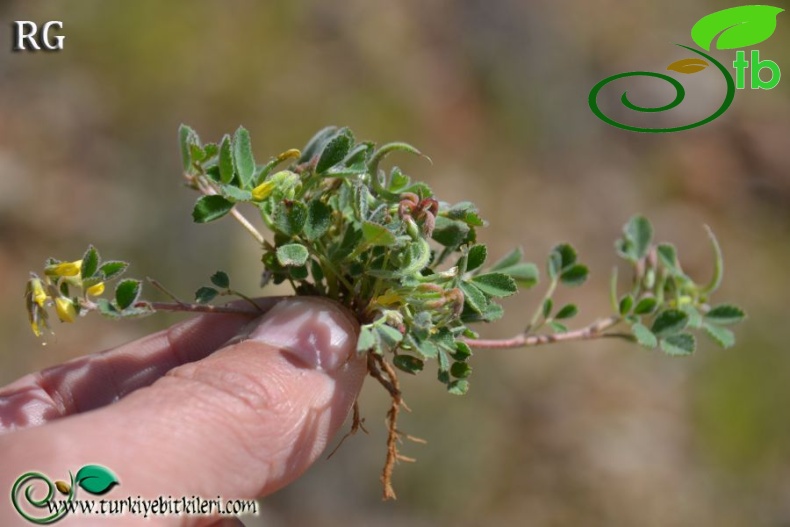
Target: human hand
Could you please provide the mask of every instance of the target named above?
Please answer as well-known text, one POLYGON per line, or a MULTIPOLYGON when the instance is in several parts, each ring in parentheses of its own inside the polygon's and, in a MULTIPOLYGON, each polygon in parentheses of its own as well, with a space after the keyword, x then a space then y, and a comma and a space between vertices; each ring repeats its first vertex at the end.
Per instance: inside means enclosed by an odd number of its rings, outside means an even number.
MULTIPOLYGON (((83 465, 100 464, 116 473, 121 485, 104 497, 108 499, 198 496, 210 499, 246 499, 265 496, 293 481, 316 460, 345 419, 360 390, 366 373, 365 359, 355 354, 358 325, 342 307, 327 300, 301 297, 258 301, 266 314, 252 322, 245 315, 201 315, 119 348, 84 357, 26 376, 0 390, 0 450, 3 459, 0 474, 0 489, 9 493, 16 478, 32 469, 60 480, 83 465)), ((69 513, 62 524, 140 524, 141 516, 86 516, 69 513)), ((192 516, 156 516, 154 525, 212 525, 218 517, 192 516)), ((0 509, 0 525, 29 525, 6 501, 0 509)), ((82 491, 78 500, 100 499, 82 491)), ((47 493, 41 487, 33 495, 47 493)))

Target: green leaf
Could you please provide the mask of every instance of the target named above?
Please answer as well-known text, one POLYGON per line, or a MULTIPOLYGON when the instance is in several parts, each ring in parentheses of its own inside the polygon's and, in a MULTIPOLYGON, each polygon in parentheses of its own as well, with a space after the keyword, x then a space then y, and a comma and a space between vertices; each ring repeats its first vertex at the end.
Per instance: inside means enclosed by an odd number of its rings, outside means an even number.
POLYGON ((654 334, 659 337, 666 337, 680 332, 687 326, 689 318, 687 314, 680 310, 676 309, 670 309, 660 313, 654 321, 651 329, 654 334))
MULTIPOLYGON (((497 269, 500 272, 509 276, 515 280, 518 285, 524 288, 529 288, 535 286, 538 282, 539 274, 538 267, 533 263, 519 263, 511 266, 497 269)), ((494 268, 491 269, 493 272, 494 268)))
POLYGON ((495 302, 490 302, 483 310, 482 316, 482 320, 486 322, 492 322, 500 319, 504 315, 504 311, 503 307, 499 304, 495 302))
POLYGON ((452 220, 442 216, 438 216, 435 223, 435 227, 432 235, 433 239, 442 245, 452 250, 456 249, 466 241, 470 231, 470 227, 464 222, 457 220, 452 220))
POLYGON ((647 327, 640 323, 636 323, 631 326, 631 331, 639 344, 649 349, 654 349, 658 344, 658 339, 647 327))
POLYGON ((695 351, 696 343, 694 336, 688 333, 682 333, 669 336, 660 340, 660 348, 667 354, 673 356, 686 356, 691 354, 695 351))
POLYGON ((650 247, 653 235, 653 229, 651 224, 648 219, 643 216, 634 216, 626 225, 624 231, 627 239, 631 244, 632 249, 630 253, 633 258, 637 260, 645 257, 650 247))
POLYGON ((481 290, 474 285, 468 282, 462 282, 458 285, 464 294, 465 302, 472 310, 480 314, 482 314, 488 304, 488 300, 481 290))
POLYGON ((226 198, 230 201, 235 202, 241 201, 243 202, 252 200, 252 193, 248 190, 244 190, 232 185, 219 184, 219 189, 222 196, 226 198))
POLYGON ((765 5, 749 5, 730 8, 718 11, 703 17, 692 27, 691 36, 695 43, 707 51, 711 49, 714 39, 719 36, 716 46, 717 49, 733 49, 753 46, 766 40, 774 33, 777 23, 776 18, 783 9, 765 5))
POLYGON ((484 293, 494 297, 507 297, 517 292, 517 286, 514 280, 508 275, 501 273, 489 273, 472 277, 471 282, 484 293))
POLYGON ((712 308, 711 310, 706 313, 704 317, 706 321, 719 325, 728 325, 740 322, 745 318, 745 313, 738 307, 734 305, 724 304, 712 308))
POLYGON ((423 154, 414 147, 406 143, 400 142, 394 142, 382 145, 372 156, 368 164, 368 168, 371 174, 376 175, 379 163, 388 154, 395 151, 401 151, 422 156, 423 154))
POLYGON ((382 324, 375 327, 381 341, 386 344, 389 349, 392 349, 402 341, 403 337, 402 333, 397 329, 385 324, 382 324))
POLYGON ((563 284, 570 286, 578 286, 582 284, 586 281, 589 272, 587 266, 580 264, 576 264, 561 273, 560 279, 563 284))
POLYGON ((99 268, 100 258, 98 251, 96 250, 94 246, 90 245, 82 257, 82 262, 80 271, 80 275, 83 280, 94 276, 99 268))
POLYGON ((679 269, 676 249, 673 245, 666 243, 662 243, 657 246, 657 254, 660 262, 669 270, 674 274, 678 273, 679 269))
POLYGON ((309 256, 308 249, 303 245, 297 243, 294 243, 281 246, 276 250, 276 254, 278 262, 285 267, 292 266, 300 266, 305 265, 309 256))
POLYGON ((703 325, 704 331, 720 346, 725 349, 732 347, 735 343, 735 338, 734 334, 731 330, 709 323, 703 325))
POLYGON ((645 297, 640 300, 636 305, 634 309, 634 314, 639 315, 643 315, 650 314, 654 312, 658 304, 656 299, 652 297, 645 297))
POLYGON ((375 246, 389 246, 397 244, 397 237, 389 230, 385 227, 371 222, 366 221, 362 223, 362 230, 363 238, 368 245, 375 246))
POLYGON ((447 389, 448 393, 455 395, 463 395, 467 393, 469 388, 469 384, 467 380, 463 379, 457 379, 449 382, 447 389))
POLYGON ((723 278, 724 268, 722 250, 712 230, 707 226, 705 226, 714 254, 714 273, 709 283, 701 289, 701 292, 705 294, 709 294, 717 290, 720 285, 723 278))
POLYGON ((505 268, 513 266, 519 263, 523 256, 523 251, 521 247, 518 247, 496 262, 490 269, 492 271, 499 271, 505 268))
POLYGON ((234 177, 235 169, 230 136, 226 134, 221 141, 219 153, 219 167, 220 181, 225 184, 230 184, 234 177))
POLYGON ((331 225, 331 218, 332 208, 328 205, 324 203, 319 199, 313 199, 308 206, 307 219, 304 228, 304 234, 309 241, 316 240, 325 234, 331 225))
POLYGON ((465 342, 461 341, 456 341, 455 346, 456 352, 451 354, 452 358, 457 361, 464 361, 469 358, 472 354, 472 350, 465 342))
POLYGON ((229 288, 229 277, 224 271, 218 271, 210 277, 210 281, 216 286, 222 289, 226 289, 229 288))
POLYGON ((233 203, 229 201, 225 198, 219 195, 207 195, 199 198, 195 204, 192 214, 194 222, 199 223, 207 223, 218 219, 229 213, 233 207, 233 203))
POLYGON ((116 286, 115 293, 115 300, 118 307, 123 310, 132 305, 136 302, 139 296, 141 288, 141 284, 140 281, 132 279, 124 279, 116 286))
POLYGON ((290 237, 297 236, 302 232, 307 221, 308 214, 308 210, 306 205, 300 201, 294 201, 292 202, 284 202, 278 205, 273 216, 273 221, 276 228, 282 233, 290 237))
POLYGON ((423 370, 424 366, 424 362, 420 359, 413 356, 400 354, 393 358, 393 365, 406 373, 415 374, 423 370))
POLYGON ((336 126, 327 126, 315 134, 308 142, 302 150, 302 155, 298 162, 303 163, 309 162, 318 154, 322 151, 324 146, 329 139, 334 136, 338 129, 336 126))
POLYGON ((255 171, 256 166, 252 151, 250 136, 248 131, 244 127, 239 127, 236 131, 232 140, 233 159, 235 162, 235 168, 239 178, 241 188, 249 188, 255 171))
POLYGON ((578 307, 573 304, 567 304, 560 309, 554 318, 558 320, 567 319, 574 317, 578 314, 578 307))
POLYGON ((114 320, 120 319, 121 316, 119 311, 112 304, 109 300, 102 298, 98 298, 96 302, 99 312, 101 315, 114 320))
POLYGON ((316 168, 316 173, 321 174, 325 172, 343 160, 349 152, 354 143, 354 136, 348 128, 341 128, 334 137, 327 142, 320 155, 316 168))
POLYGON ((472 367, 465 362, 459 361, 453 363, 450 369, 450 372, 452 376, 460 379, 467 378, 471 375, 472 371, 472 367))
POLYGON ((100 264, 99 270, 103 275, 105 280, 110 280, 118 277, 124 273, 128 266, 128 262, 118 261, 108 261, 100 264))
POLYGON ((217 290, 211 287, 207 287, 203 286, 196 290, 195 295, 195 300, 197 303, 204 304, 209 302, 213 300, 219 293, 217 290))
POLYGON ((618 309, 620 315, 625 315, 631 312, 632 307, 634 302, 633 298, 630 294, 626 294, 620 299, 618 309))
POLYGON ((557 253, 559 258, 559 269, 563 270, 567 269, 575 263, 577 259, 577 254, 575 250, 571 245, 566 243, 558 245, 553 249, 553 252, 557 253))
POLYGON ((363 353, 377 347, 377 338, 373 331, 369 325, 363 325, 360 330, 357 345, 357 353, 363 353))
POLYGON ((487 257, 487 247, 481 244, 479 245, 475 245, 470 248, 467 257, 467 264, 466 271, 472 271, 479 268, 484 264, 487 257))
POLYGON ((190 146, 193 145, 199 145, 200 140, 196 132, 192 128, 182 123, 179 128, 179 140, 181 151, 183 166, 184 170, 187 171, 191 168, 192 159, 191 161, 190 146))
POLYGON ((549 327, 556 333, 564 333, 568 331, 568 327, 563 324, 555 321, 552 321, 548 323, 549 327))
POLYGON ((88 492, 95 495, 100 495, 104 494, 108 491, 115 485, 119 483, 117 476, 111 471, 105 467, 98 465, 84 465, 77 473, 75 477, 75 483, 88 492))

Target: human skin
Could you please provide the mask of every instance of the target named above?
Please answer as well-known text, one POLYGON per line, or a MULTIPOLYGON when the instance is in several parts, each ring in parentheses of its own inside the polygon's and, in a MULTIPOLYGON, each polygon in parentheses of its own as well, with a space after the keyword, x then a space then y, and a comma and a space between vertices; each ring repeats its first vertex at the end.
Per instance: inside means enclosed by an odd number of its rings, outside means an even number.
MULTIPOLYGON (((203 314, 121 347, 85 357, 26 376, 0 390, 0 488, 6 497, 0 499, 0 525, 30 525, 12 508, 9 497, 15 478, 31 470, 46 474, 53 480, 68 480, 68 474, 87 464, 103 465, 117 474, 120 484, 104 496, 94 497, 81 489, 77 499, 109 499, 201 496, 208 499, 247 499, 265 496, 292 482, 316 460, 343 423, 360 390, 367 371, 365 359, 355 353, 359 324, 339 305, 323 299, 301 297, 258 301, 265 314, 254 320, 242 315, 203 314)), ((240 525, 236 519, 199 516, 165 516, 147 520, 149 525, 240 525)), ((59 525, 140 525, 142 517, 69 515, 59 525)))

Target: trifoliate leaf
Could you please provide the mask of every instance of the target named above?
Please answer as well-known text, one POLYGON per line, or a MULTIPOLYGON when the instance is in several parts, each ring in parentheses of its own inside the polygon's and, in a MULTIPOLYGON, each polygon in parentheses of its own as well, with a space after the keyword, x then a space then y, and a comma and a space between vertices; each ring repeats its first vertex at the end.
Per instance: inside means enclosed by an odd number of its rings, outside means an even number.
POLYGON ((489 273, 472 277, 471 282, 485 294, 495 297, 507 297, 517 292, 517 286, 514 280, 508 275, 501 273, 489 273))
POLYGON ((303 245, 297 243, 293 243, 281 246, 276 250, 276 254, 278 262, 285 267, 294 266, 304 266, 309 256, 308 249, 303 245))
POLYGON ((115 293, 115 300, 119 309, 124 310, 136 302, 139 296, 141 285, 140 281, 132 279, 125 279, 116 286, 115 293))
POLYGON ((99 268, 100 273, 103 275, 105 280, 110 280, 118 277, 124 273, 128 266, 128 262, 118 261, 108 261, 101 264, 99 268))
POLYGON ((554 318, 558 320, 567 319, 574 317, 578 314, 578 307, 573 304, 567 304, 560 309, 557 313, 554 318))
POLYGON ((193 219, 196 223, 205 223, 217 220, 230 212, 234 205, 227 199, 219 195, 207 195, 199 198, 195 204, 192 215, 193 219))
POLYGON ((448 393, 455 395, 463 395, 467 393, 469 388, 469 384, 467 380, 463 379, 457 379, 449 382, 447 389, 448 393))
POLYGON ((362 230, 363 238, 368 245, 375 246, 389 246, 397 244, 397 239, 391 231, 385 227, 371 222, 366 221, 362 223, 362 230))
POLYGON ((326 144, 321 153, 316 168, 316 173, 322 174, 343 160, 349 152, 354 142, 354 136, 348 128, 341 128, 326 144))
POLYGON ((669 336, 660 340, 660 347, 666 354, 674 356, 686 356, 691 354, 695 351, 696 343, 694 336, 688 333, 682 333, 669 336))
POLYGON ((724 304, 712 308, 711 310, 706 313, 704 317, 706 321, 720 325, 728 325, 737 323, 741 321, 745 318, 745 313, 738 307, 734 305, 724 304))
POLYGON ((80 275, 83 280, 94 276, 99 268, 100 258, 98 251, 91 244, 83 255, 80 271, 80 275))
POLYGON ((733 332, 728 329, 711 323, 703 324, 703 328, 708 335, 720 346, 725 349, 732 347, 735 343, 735 337, 733 332))
POLYGON ((229 286, 229 278, 227 274, 222 271, 218 271, 210 277, 210 281, 216 286, 222 289, 227 289, 229 286))
POLYGON ((470 376, 472 372, 472 367, 465 362, 458 361, 453 363, 450 369, 450 373, 453 377, 461 379, 466 378, 470 376))
POLYGON ((252 152, 250 137, 249 133, 244 127, 239 127, 236 131, 232 140, 233 159, 235 163, 235 168, 240 180, 240 186, 245 189, 250 188, 256 166, 252 152))
POLYGON ((586 281, 589 272, 587 266, 580 264, 575 264, 560 274, 560 279, 563 284, 570 286, 578 286, 582 284, 586 281))
POLYGON ((639 344, 649 349, 654 349, 658 344, 658 339, 647 327, 640 323, 636 323, 631 326, 631 331, 639 344))
POLYGON ((219 151, 219 162, 218 166, 219 170, 220 181, 225 184, 230 184, 234 177, 235 169, 230 136, 226 134, 221 141, 219 151))
POLYGON ((618 307, 619 314, 624 316, 630 313, 634 302, 633 298, 630 294, 626 294, 620 299, 618 307))
POLYGON ((486 297, 480 289, 471 283, 467 282, 461 282, 459 286, 464 294, 465 302, 472 310, 482 315, 484 309, 488 305, 488 301, 486 297))
POLYGON ((331 218, 332 208, 319 199, 313 199, 308 206, 307 219, 304 228, 304 234, 309 241, 314 241, 324 235, 331 225, 331 218))
POLYGON ((467 257, 467 264, 466 271, 472 271, 482 266, 485 262, 487 255, 487 249, 485 245, 479 244, 481 245, 475 245, 470 248, 467 257))
POLYGON ((399 354, 393 358, 393 365, 406 373, 415 374, 423 370, 424 366, 424 362, 419 358, 412 356, 399 354))
POLYGON ((215 289, 211 287, 207 287, 203 286, 196 290, 195 295, 195 302, 203 304, 207 303, 213 300, 217 296, 219 292, 215 289))
POLYGON ((670 309, 660 313, 656 318, 653 323, 651 330, 657 336, 661 338, 669 336, 680 332, 688 325, 688 315, 682 311, 675 309, 670 309))
POLYGON ((496 262, 490 269, 492 271, 499 271, 505 268, 513 266, 521 262, 523 255, 523 251, 521 247, 518 247, 496 262))
POLYGON ((302 231, 307 221, 308 215, 308 210, 306 205, 298 200, 292 202, 282 203, 278 204, 273 215, 273 222, 278 231, 290 237, 298 236, 302 231))
POLYGON ((636 305, 633 312, 637 315, 644 315, 653 313, 657 306, 657 300, 652 297, 645 297, 640 300, 636 305))

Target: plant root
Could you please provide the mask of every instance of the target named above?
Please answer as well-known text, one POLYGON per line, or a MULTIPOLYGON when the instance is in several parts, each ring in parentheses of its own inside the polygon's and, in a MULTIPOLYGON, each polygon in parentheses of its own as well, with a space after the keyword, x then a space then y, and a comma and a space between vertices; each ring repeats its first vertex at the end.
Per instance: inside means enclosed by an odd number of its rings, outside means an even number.
POLYGON ((397 427, 397 420, 401 407, 407 411, 411 411, 403 400, 397 375, 391 364, 386 361, 383 356, 370 352, 368 356, 368 372, 374 378, 387 390, 391 398, 391 404, 386 417, 388 433, 387 442, 387 454, 385 464, 382 470, 381 479, 383 487, 382 500, 389 500, 397 499, 392 483, 392 475, 397 461, 414 462, 415 459, 401 455, 398 450, 398 445, 402 437, 415 442, 425 444, 424 440, 401 432, 397 427))
POLYGON ((349 437, 356 434, 361 429, 365 434, 369 434, 367 430, 364 426, 364 418, 360 418, 358 399, 354 401, 352 423, 351 429, 346 433, 337 445, 329 454, 326 459, 330 459, 335 454, 345 441, 349 437))

